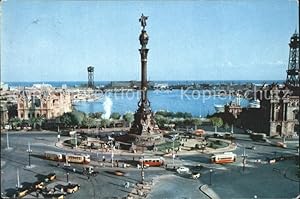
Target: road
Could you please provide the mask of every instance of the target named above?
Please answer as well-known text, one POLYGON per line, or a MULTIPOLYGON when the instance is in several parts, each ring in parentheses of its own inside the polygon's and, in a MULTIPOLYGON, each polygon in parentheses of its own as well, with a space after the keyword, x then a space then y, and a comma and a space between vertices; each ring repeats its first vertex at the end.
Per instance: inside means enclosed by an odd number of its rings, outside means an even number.
MULTIPOLYGON (((149 181, 153 180, 154 184, 150 193, 147 198, 209 198, 198 189, 201 185, 210 183, 210 174, 209 169, 214 169, 211 175, 212 185, 208 187, 221 198, 253 198, 255 194, 260 198, 289 198, 294 197, 298 194, 299 186, 299 182, 286 176, 288 169, 295 169, 296 165, 294 161, 284 161, 273 164, 264 164, 265 157, 271 157, 297 153, 295 149, 297 143, 288 144, 289 148, 285 149, 272 146, 264 143, 254 142, 250 141, 246 136, 242 135, 236 140, 238 148, 234 151, 238 156, 237 162, 230 164, 221 165, 211 164, 209 161, 210 156, 203 154, 179 156, 175 161, 176 165, 183 165, 190 167, 200 164, 204 166, 199 179, 194 180, 189 177, 179 175, 173 171, 162 168, 150 168, 145 170, 145 180, 149 181), (244 146, 255 145, 255 150, 246 149, 247 159, 247 164, 243 171, 241 155, 244 153, 244 146), (261 163, 256 163, 257 158, 263 161, 261 163)), ((9 142, 12 149, 6 151, 6 134, 1 134, 1 170, 2 174, 1 181, 1 191, 4 195, 11 196, 15 189, 17 181, 16 173, 17 167, 19 170, 21 183, 23 184, 35 182, 40 176, 53 172, 57 174, 58 180, 66 182, 66 170, 61 167, 57 167, 56 162, 42 159, 40 157, 45 151, 50 150, 66 152, 72 150, 62 149, 55 146, 57 140, 56 133, 47 132, 33 133, 18 133, 9 133, 9 142), (25 168, 28 163, 28 155, 27 151, 29 141, 31 144, 32 153, 31 160, 32 168, 25 168)), ((125 169, 127 176, 117 176, 112 173, 117 169, 108 167, 102 168, 98 167, 99 175, 89 179, 85 176, 79 173, 70 172, 69 178, 71 182, 75 182, 80 184, 81 188, 79 192, 67 196, 67 198, 110 198, 115 197, 119 198, 126 197, 136 183, 140 182, 141 178, 141 171, 135 168, 125 169), (126 189, 123 184, 130 181, 130 188, 126 189)), ((131 160, 133 156, 127 155, 121 155, 117 154, 114 158, 131 160)), ((92 160, 97 160, 97 153, 87 151, 91 156, 92 160)), ((80 171, 82 165, 71 165, 80 171)), ((167 161, 170 166, 173 159, 168 158, 167 161)), ((105 154, 106 158, 110 160, 110 154, 105 154)), ((99 153, 98 158, 102 158, 103 154, 99 153)))

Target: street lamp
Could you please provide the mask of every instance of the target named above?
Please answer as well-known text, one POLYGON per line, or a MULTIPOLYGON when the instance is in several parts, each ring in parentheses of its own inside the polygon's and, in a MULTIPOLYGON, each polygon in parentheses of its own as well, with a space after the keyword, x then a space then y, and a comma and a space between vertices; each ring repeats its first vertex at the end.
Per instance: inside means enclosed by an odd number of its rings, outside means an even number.
POLYGON ((141 183, 144 184, 144 156, 142 156, 142 161, 141 174, 141 179, 142 179, 141 183))
POLYGON ((17 181, 16 188, 21 188, 20 183, 19 173, 19 169, 17 167, 17 181))
POLYGON ((144 151, 145 143, 143 140, 142 145, 142 161, 141 165, 142 163, 141 168, 141 183, 144 184, 144 151))
POLYGON ((114 159, 114 152, 113 154, 114 147, 112 142, 111 147, 111 155, 112 167, 114 166, 114 162, 113 157, 114 159))
POLYGON ((76 131, 74 135, 75 143, 75 148, 77 148, 77 135, 76 131))
POLYGON ((28 161, 29 159, 28 163, 29 163, 28 167, 31 167, 31 159, 30 158, 32 151, 30 147, 30 142, 28 142, 28 150, 27 148, 28 156, 28 161))
POLYGON ((66 174, 67 180, 68 185, 69 183, 69 172, 67 172, 66 174))
POLYGON ((209 170, 210 174, 210 181, 209 185, 212 185, 212 174, 213 170, 211 169, 209 170))
POLYGON ((173 142, 172 153, 173 167, 175 167, 174 162, 175 157, 174 150, 174 145, 175 137, 173 137, 172 140, 173 142))
POLYGON ((60 132, 58 132, 57 137, 57 142, 61 141, 60 140, 60 132))
POLYGON ((247 156, 245 151, 245 147, 244 146, 243 156, 242 154, 243 159, 242 163, 243 161, 243 172, 245 170, 246 162, 246 160, 247 156))
POLYGON ((8 132, 6 133, 7 145, 7 149, 10 149, 9 144, 8 132))

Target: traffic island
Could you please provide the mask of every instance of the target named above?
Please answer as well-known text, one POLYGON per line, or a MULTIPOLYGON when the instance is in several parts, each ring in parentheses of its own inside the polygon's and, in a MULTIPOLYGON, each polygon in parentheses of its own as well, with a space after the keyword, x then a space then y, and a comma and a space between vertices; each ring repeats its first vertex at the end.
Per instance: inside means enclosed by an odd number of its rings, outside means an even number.
POLYGON ((134 186, 134 187, 130 193, 128 194, 127 199, 131 199, 146 198, 149 193, 151 190, 153 184, 152 180, 151 182, 144 182, 143 184, 141 183, 136 183, 134 186))
POLYGON ((211 199, 220 199, 220 198, 211 188, 212 185, 211 185, 204 184, 200 186, 199 189, 202 193, 203 193, 208 197, 211 199))

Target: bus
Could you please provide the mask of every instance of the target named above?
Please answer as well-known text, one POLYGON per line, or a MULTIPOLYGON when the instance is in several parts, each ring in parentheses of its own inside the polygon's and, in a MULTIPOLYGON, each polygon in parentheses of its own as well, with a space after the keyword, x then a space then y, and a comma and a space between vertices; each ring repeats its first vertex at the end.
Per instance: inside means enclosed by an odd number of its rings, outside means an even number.
POLYGON ((73 163, 78 163, 89 164, 90 162, 90 155, 86 154, 66 154, 65 156, 66 162, 73 163))
POLYGON ((211 162, 213 163, 220 164, 227 163, 231 163, 236 161, 236 154, 235 154, 231 152, 226 152, 228 153, 219 154, 215 154, 211 156, 211 162))
POLYGON ((147 166, 145 165, 150 166, 156 167, 154 166, 158 166, 157 167, 164 165, 165 160, 163 159, 165 158, 159 157, 147 157, 143 158, 140 158, 139 161, 140 165, 144 164, 142 165, 147 166))
POLYGON ((62 153, 53 151, 46 151, 45 154, 44 153, 46 159, 57 161, 63 161, 63 157, 62 153))

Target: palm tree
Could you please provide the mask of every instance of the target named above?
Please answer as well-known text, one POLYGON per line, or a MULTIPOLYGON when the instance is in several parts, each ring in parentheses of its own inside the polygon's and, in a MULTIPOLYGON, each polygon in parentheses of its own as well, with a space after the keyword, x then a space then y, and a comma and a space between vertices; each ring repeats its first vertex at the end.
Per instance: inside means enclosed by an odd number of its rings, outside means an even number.
POLYGON ((36 117, 33 117, 29 119, 28 122, 29 126, 33 127, 32 128, 32 130, 37 128, 36 127, 36 126, 39 121, 38 120, 36 117))
POLYGON ((45 121, 45 117, 41 116, 40 116, 36 118, 36 123, 38 126, 39 130, 40 130, 42 126, 45 121))
POLYGON ((21 120, 17 117, 13 117, 15 118, 11 118, 9 121, 9 125, 10 124, 13 130, 17 129, 15 128, 19 126, 20 126, 21 122, 21 120))

